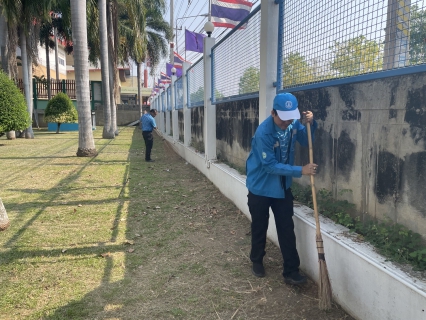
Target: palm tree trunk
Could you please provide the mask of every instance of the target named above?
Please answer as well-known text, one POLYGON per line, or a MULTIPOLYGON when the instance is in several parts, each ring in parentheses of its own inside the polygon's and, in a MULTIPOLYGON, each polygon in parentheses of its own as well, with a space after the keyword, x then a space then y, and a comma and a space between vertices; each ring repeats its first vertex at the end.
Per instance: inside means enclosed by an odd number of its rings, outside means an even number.
POLYGON ((51 98, 51 78, 50 63, 49 44, 49 40, 47 37, 45 42, 46 56, 46 61, 47 79, 47 83, 48 99, 50 102, 51 98))
POLYGON ((8 22, 7 26, 7 30, 8 34, 7 39, 8 45, 7 43, 8 52, 7 59, 9 74, 10 78, 16 82, 17 80, 18 72, 16 54, 16 48, 18 45, 18 38, 17 25, 12 22, 8 22))
POLYGON ((117 73, 117 57, 118 51, 116 46, 118 45, 118 40, 115 36, 119 33, 116 29, 117 25, 116 21, 117 19, 116 1, 114 0, 110 2, 108 13, 108 29, 109 47, 110 69, 110 76, 111 98, 111 126, 113 131, 115 135, 118 135, 117 124, 117 118, 116 114, 117 106, 116 107, 117 99, 117 94, 119 90, 118 84, 117 73))
MULTIPOLYGON (((7 54, 8 56, 8 50, 7 41, 8 43, 7 34, 8 36, 7 24, 5 18, 1 13, 0 15, 0 39, 1 61, 1 66, 3 71, 7 74, 9 74, 8 61, 7 54)), ((0 13, 2 8, 0 6, 0 13)))
POLYGON ((6 210, 0 197, 0 231, 4 231, 5 230, 9 227, 10 223, 9 218, 8 218, 6 210))
POLYGON ((79 140, 79 144, 77 152, 77 156, 86 157, 97 155, 94 142, 92 129, 91 116, 89 84, 89 72, 88 59, 87 36, 86 5, 86 0, 82 0, 78 1, 70 1, 71 7, 72 34, 74 49, 74 57, 76 88, 76 92, 78 108, 79 140))
MULTIPOLYGON (((21 43, 20 42, 21 54, 22 67, 23 81, 24 90, 27 106, 27 110, 32 120, 33 109, 32 111, 32 97, 31 92, 28 66, 27 45, 27 38, 25 32, 21 29, 20 33, 20 37, 21 43)), ((33 138, 32 129, 32 122, 26 130, 25 134, 25 138, 33 138)))
POLYGON ((138 101, 140 112, 140 116, 142 116, 143 112, 142 107, 141 84, 141 77, 142 63, 138 62, 137 65, 137 81, 138 97, 138 101))
POLYGON ((108 53, 107 20, 107 4, 106 0, 98 0, 99 15, 100 43, 100 50, 102 81, 102 94, 103 104, 104 124, 102 137, 106 139, 111 139, 115 137, 114 131, 111 128, 111 106, 110 99, 109 64, 108 53))

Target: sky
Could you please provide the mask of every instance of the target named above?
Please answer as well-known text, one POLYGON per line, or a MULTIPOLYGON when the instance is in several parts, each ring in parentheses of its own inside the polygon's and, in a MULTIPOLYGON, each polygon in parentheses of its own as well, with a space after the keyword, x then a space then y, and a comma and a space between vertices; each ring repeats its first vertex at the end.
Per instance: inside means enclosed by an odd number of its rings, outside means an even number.
MULTIPOLYGON (((201 16, 204 14, 208 15, 209 9, 209 0, 171 0, 166 0, 166 9, 163 16, 166 21, 170 23, 170 3, 173 1, 173 11, 174 15, 173 26, 178 29, 174 32, 176 36, 174 41, 175 45, 175 50, 184 58, 192 63, 196 62, 202 55, 202 54, 185 50, 185 29, 199 33, 205 33, 203 28, 205 23, 207 20, 207 16, 201 16)), ((218 41, 233 29, 227 28, 216 28, 211 35, 218 41)), ((169 56, 162 61, 156 69, 156 73, 159 74, 166 71, 166 64, 169 60, 169 56)), ((247 0, 254 3, 252 10, 260 3, 260 0, 247 0)), ((152 87, 153 79, 150 75, 149 83, 149 87, 152 87)))

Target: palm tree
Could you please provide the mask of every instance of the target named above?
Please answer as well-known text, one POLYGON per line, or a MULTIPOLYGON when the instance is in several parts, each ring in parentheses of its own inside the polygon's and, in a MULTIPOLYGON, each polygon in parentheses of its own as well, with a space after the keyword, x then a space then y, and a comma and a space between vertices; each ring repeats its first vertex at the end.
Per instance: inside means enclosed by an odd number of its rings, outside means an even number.
MULTIPOLYGON (((3 8, 3 12, 7 22, 8 36, 9 59, 14 63, 17 38, 16 34, 19 34, 19 41, 21 52, 21 56, 24 91, 27 103, 28 112, 32 115, 33 111, 32 100, 32 67, 33 59, 37 59, 36 35, 38 34, 37 29, 40 23, 40 17, 45 17, 48 13, 51 4, 51 0, 40 0, 36 1, 32 0, 1 0, 0 4, 3 8)), ((25 138, 34 138, 31 124, 26 130, 25 138)), ((11 66, 9 61, 9 70, 12 71, 12 77, 16 77, 16 64, 11 66)))
POLYGON ((103 101, 104 109, 103 107, 104 119, 103 138, 109 139, 114 138, 115 134, 112 129, 111 122, 111 105, 110 101, 109 64, 108 54, 107 31, 107 4, 106 0, 98 0, 99 16, 100 47, 101 73, 102 71, 102 87, 103 101))
POLYGON ((6 210, 0 197, 0 231, 4 231, 5 230, 9 227, 10 223, 9 218, 8 218, 6 210))
MULTIPOLYGON (((140 1, 127 1, 123 11, 121 12, 120 21, 122 21, 122 31, 126 37, 128 51, 125 54, 133 60, 137 65, 138 93, 140 108, 142 108, 141 97, 141 74, 142 64, 149 56, 153 69, 157 65, 161 58, 166 57, 168 48, 167 43, 172 37, 172 31, 169 24, 163 19, 162 14, 164 11, 164 0, 158 0, 147 3, 140 1)), ((142 115, 142 110, 139 111, 142 115)))
POLYGON ((79 139, 79 144, 77 152, 77 156, 87 157, 96 156, 97 154, 95 147, 92 130, 90 103, 89 80, 88 52, 87 43, 87 31, 86 8, 86 0, 81 0, 77 1, 71 1, 71 10, 72 32, 74 59, 76 86, 76 92, 78 107, 79 139))

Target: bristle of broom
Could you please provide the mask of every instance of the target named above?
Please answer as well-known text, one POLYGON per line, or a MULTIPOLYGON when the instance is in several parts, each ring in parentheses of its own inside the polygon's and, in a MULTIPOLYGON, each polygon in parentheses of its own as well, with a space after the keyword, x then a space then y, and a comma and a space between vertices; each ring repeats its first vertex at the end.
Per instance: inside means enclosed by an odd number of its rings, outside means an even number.
POLYGON ((319 286, 319 309, 322 310, 327 310, 331 309, 332 293, 327 267, 325 259, 319 259, 319 273, 320 277, 319 286))

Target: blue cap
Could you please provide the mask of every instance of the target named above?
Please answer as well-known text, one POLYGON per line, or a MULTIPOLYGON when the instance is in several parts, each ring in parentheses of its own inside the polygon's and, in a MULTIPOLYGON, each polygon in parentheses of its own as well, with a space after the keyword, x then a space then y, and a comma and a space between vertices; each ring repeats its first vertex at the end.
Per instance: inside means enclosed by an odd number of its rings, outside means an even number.
POLYGON ((300 119, 300 113, 298 107, 298 102, 295 96, 290 93, 279 93, 274 99, 273 105, 273 109, 277 111, 279 118, 284 121, 289 120, 300 119))

